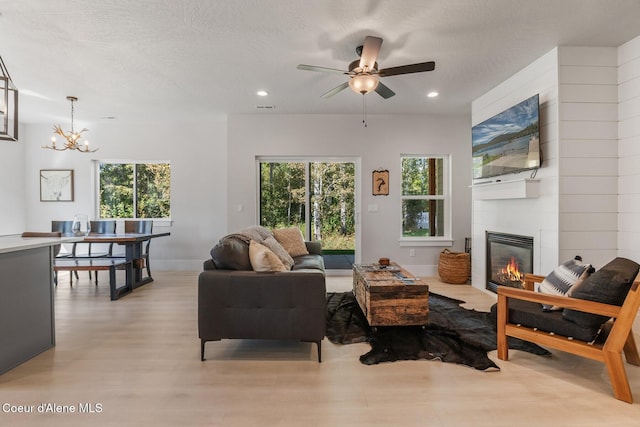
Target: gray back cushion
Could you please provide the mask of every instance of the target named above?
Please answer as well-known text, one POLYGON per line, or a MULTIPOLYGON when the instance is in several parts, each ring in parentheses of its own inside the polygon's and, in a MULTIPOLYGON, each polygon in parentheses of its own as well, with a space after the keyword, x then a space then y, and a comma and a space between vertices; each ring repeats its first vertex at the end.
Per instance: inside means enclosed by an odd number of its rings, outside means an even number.
MULTIPOLYGON (((640 265, 633 261, 625 258, 618 257, 613 260, 591 275, 581 284, 572 288, 570 292, 571 297, 620 306, 622 305, 631 286, 640 269, 640 265)), ((564 309, 563 314, 564 318, 586 328, 597 327, 607 321, 608 317, 591 314, 569 309, 564 309)))

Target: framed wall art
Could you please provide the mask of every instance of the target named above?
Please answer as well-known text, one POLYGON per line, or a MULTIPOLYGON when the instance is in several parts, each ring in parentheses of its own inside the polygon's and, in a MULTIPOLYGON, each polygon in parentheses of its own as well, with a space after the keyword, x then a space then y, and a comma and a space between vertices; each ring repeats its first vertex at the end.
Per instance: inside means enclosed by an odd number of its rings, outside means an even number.
POLYGON ((40 201, 45 202, 69 202, 74 200, 74 171, 65 169, 44 169, 40 171, 40 201))
POLYGON ((372 182, 372 193, 374 196, 381 195, 389 195, 389 171, 387 170, 378 169, 378 170, 373 171, 372 182))

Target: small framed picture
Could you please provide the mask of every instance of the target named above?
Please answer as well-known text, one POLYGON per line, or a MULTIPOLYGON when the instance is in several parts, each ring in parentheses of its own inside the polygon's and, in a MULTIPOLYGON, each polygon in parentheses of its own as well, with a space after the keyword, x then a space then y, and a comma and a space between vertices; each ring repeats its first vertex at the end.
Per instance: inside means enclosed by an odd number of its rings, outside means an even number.
POLYGON ((45 202, 69 202, 74 200, 74 177, 73 170, 53 169, 44 169, 40 171, 40 201, 45 202))
POLYGON ((372 193, 374 196, 381 195, 389 195, 389 170, 374 170, 372 178, 372 193))

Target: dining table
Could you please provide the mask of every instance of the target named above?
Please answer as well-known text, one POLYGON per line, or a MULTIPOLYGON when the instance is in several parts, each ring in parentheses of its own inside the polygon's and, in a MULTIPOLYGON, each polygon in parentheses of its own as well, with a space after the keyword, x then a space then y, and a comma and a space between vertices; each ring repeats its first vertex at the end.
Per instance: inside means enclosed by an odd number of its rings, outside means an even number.
POLYGON ((153 232, 151 233, 127 233, 105 234, 98 234, 90 233, 83 237, 83 242, 90 243, 110 243, 125 246, 125 259, 131 262, 132 274, 130 275, 131 279, 131 288, 131 290, 153 281, 151 276, 143 277, 143 263, 138 261, 142 259, 143 243, 148 240, 159 237, 170 236, 170 232, 153 232))

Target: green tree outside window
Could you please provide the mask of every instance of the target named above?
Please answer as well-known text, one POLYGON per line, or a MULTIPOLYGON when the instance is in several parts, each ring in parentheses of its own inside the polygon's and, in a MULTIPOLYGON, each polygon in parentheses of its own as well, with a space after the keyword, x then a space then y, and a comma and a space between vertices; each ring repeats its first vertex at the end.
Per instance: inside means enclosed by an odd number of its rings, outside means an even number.
POLYGON ((170 185, 171 177, 170 163, 99 163, 99 174, 100 218, 170 218, 171 214, 170 203, 171 189, 170 185))

